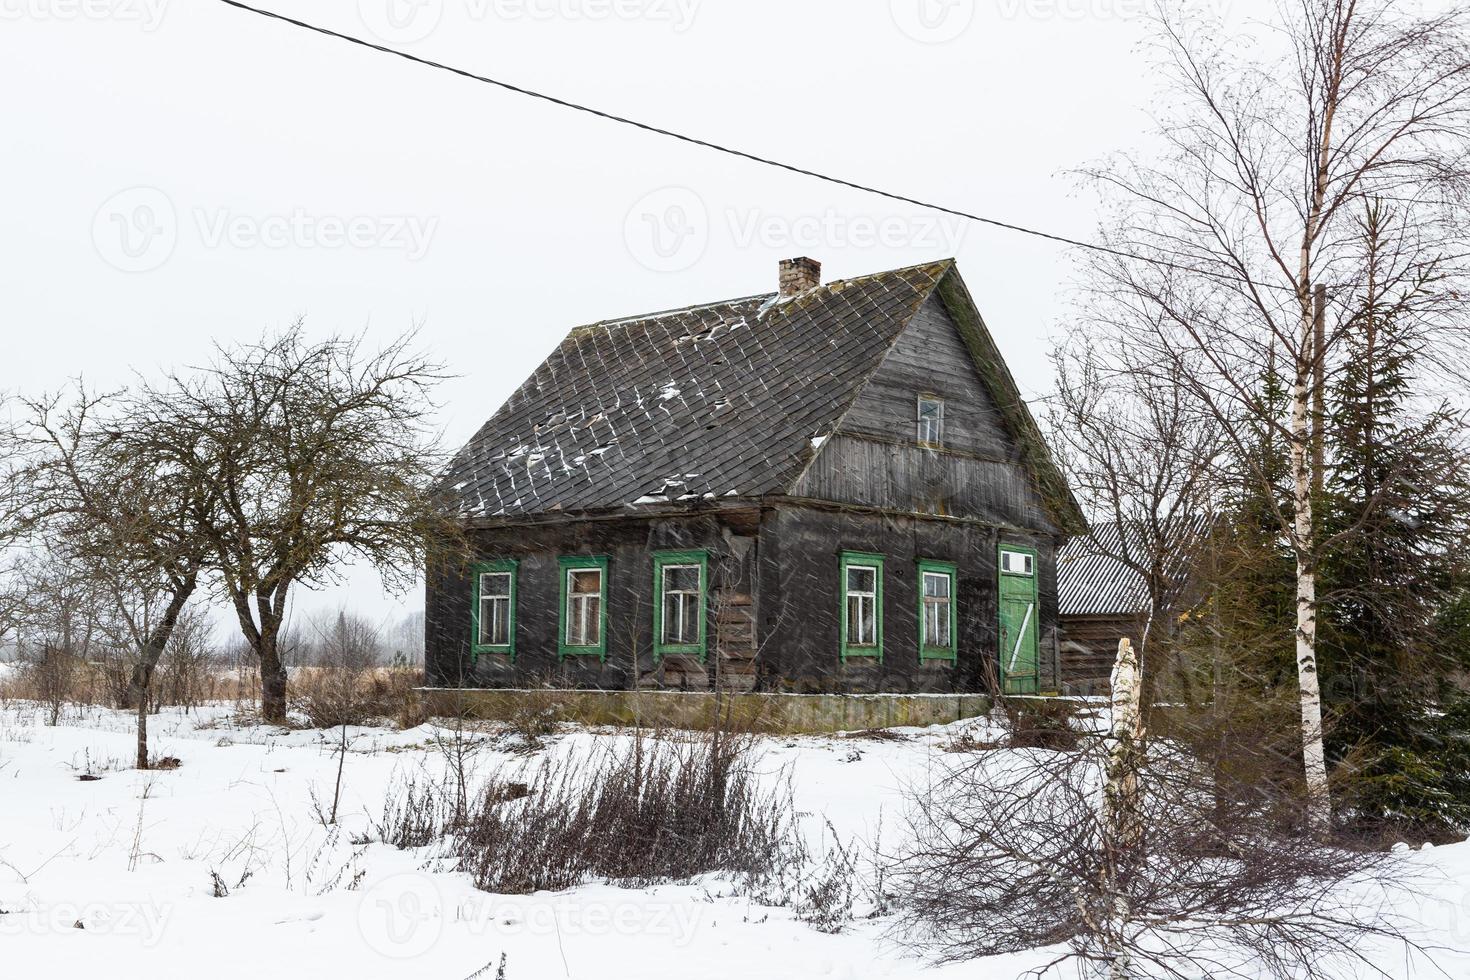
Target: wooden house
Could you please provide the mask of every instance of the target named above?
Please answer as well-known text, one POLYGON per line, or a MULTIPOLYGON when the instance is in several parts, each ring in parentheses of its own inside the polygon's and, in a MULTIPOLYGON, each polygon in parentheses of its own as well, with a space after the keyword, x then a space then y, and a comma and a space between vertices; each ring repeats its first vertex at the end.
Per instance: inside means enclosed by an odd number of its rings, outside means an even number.
MULTIPOLYGON (((1148 567, 1151 551, 1148 542, 1157 535, 1146 534, 1137 523, 1095 522, 1086 534, 1072 537, 1058 555, 1058 604, 1062 693, 1080 695, 1107 694, 1120 637, 1128 637, 1138 645, 1149 623, 1150 605, 1148 579, 1139 569, 1148 567)), ((1159 581, 1169 583, 1163 587, 1192 606, 1200 601, 1202 587, 1194 570, 1211 538, 1211 524, 1204 516, 1190 516, 1169 521, 1157 536, 1169 543, 1169 563, 1159 572, 1159 581)))
POLYGON ((1056 554, 1062 542, 1086 526, 952 259, 823 284, 816 260, 801 258, 780 262, 777 292, 577 327, 456 455, 442 488, 467 525, 474 555, 466 565, 427 570, 426 659, 429 682, 438 686, 713 689, 806 692, 944 692, 984 690, 997 683, 1014 693, 1058 688, 1056 554))

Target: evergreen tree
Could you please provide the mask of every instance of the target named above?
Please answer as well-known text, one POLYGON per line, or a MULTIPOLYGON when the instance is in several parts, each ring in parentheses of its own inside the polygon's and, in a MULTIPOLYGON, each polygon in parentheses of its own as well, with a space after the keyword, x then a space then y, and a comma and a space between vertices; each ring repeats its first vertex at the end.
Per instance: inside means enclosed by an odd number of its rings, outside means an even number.
MULTIPOLYGON (((1456 586, 1470 512, 1460 444, 1462 420, 1443 404, 1424 407, 1415 399, 1417 340, 1411 318, 1400 313, 1404 305, 1381 301, 1369 289, 1363 309, 1350 325, 1340 370, 1331 388, 1327 429, 1331 461, 1320 509, 1322 538, 1335 540, 1323 563, 1319 623, 1329 762, 1354 816, 1366 821, 1406 821, 1414 825, 1470 829, 1470 700, 1450 681, 1464 664, 1466 630, 1455 628, 1456 586)), ((1369 213, 1370 228, 1382 217, 1369 213)))

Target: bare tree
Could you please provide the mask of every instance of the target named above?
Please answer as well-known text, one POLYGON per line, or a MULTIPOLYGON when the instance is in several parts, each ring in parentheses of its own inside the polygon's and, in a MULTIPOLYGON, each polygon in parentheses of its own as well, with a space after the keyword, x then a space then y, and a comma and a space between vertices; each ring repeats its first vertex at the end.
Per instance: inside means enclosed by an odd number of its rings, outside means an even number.
POLYGON ((32 696, 46 706, 49 724, 58 724, 67 703, 92 701, 90 662, 102 649, 107 636, 104 624, 106 599, 83 569, 42 547, 32 550, 24 563, 24 601, 17 613, 16 644, 19 660, 24 664, 32 696))
POLYGON ((914 946, 947 962, 1053 946, 1057 951, 1031 975, 1062 975, 1069 962, 1085 977, 1330 978, 1377 970, 1365 957, 1366 939, 1379 936, 1417 950, 1405 937, 1409 924, 1392 918, 1383 895, 1409 889, 1409 871, 1391 854, 1342 848, 1297 834, 1290 819, 1304 798, 1259 794, 1258 772, 1238 763, 1259 747, 1232 746, 1236 768, 1222 769, 1139 727, 1137 662, 1124 640, 1114 675, 1114 712, 1109 729, 1084 733, 1076 750, 986 751, 943 768, 910 792, 909 838, 890 874, 903 906, 899 929, 914 946))
POLYGON ((1090 170, 1115 210, 1105 236, 1118 253, 1093 253, 1089 287, 1093 326, 1127 333, 1162 384, 1180 382, 1218 420, 1248 474, 1260 482, 1296 562, 1296 655, 1305 772, 1313 824, 1323 826, 1330 815, 1317 670, 1317 573, 1320 557, 1334 543, 1319 533, 1313 508, 1320 467, 1320 389, 1344 328, 1361 311, 1368 256, 1354 223, 1368 201, 1395 201, 1407 230, 1390 262, 1377 256, 1376 290, 1392 295, 1445 370, 1459 371, 1460 345, 1439 342, 1456 323, 1470 255, 1465 198, 1470 189, 1470 49, 1464 8, 1423 16, 1392 0, 1295 0, 1283 6, 1279 32, 1254 47, 1222 38, 1219 25, 1185 19, 1168 5, 1158 8, 1156 52, 1166 87, 1158 110, 1163 151, 1152 161, 1123 158, 1090 170), (1280 496, 1266 474, 1252 469, 1250 448, 1268 433, 1285 441, 1291 461, 1288 493, 1280 496), (1262 397, 1261 376, 1271 364, 1281 364, 1289 392, 1284 414, 1262 397))
POLYGON ((1162 666, 1150 660, 1156 628, 1170 641, 1178 616, 1198 597, 1190 572, 1219 501, 1222 455, 1226 445, 1218 423, 1171 367, 1136 363, 1136 348, 1124 338, 1076 329, 1053 352, 1058 388, 1047 414, 1052 447, 1095 531, 1086 545, 1136 575, 1144 617, 1136 653, 1146 675, 1162 666))
POLYGON ((368 561, 390 587, 406 587, 417 580, 426 549, 454 534, 454 523, 436 507, 429 486, 439 458, 429 418, 431 389, 443 376, 438 367, 410 349, 411 337, 403 337, 376 354, 367 352, 359 340, 336 337, 313 343, 299 322, 280 335, 252 345, 223 349, 205 371, 170 376, 165 384, 144 390, 157 432, 169 434, 158 446, 221 502, 205 530, 212 548, 210 563, 261 668, 263 718, 277 724, 285 721, 287 676, 279 641, 293 587, 334 582, 348 557, 368 561))
POLYGON ((102 619, 116 635, 117 644, 133 650, 128 702, 137 712, 136 766, 149 768, 147 720, 151 679, 185 609, 201 584, 209 542, 203 533, 218 498, 187 469, 155 449, 173 435, 153 430, 158 418, 139 409, 143 402, 89 395, 80 385, 71 402, 56 396, 28 402, 37 461, 36 489, 52 552, 85 574, 93 591, 106 606, 102 619))
POLYGON ((23 566, 24 543, 30 523, 28 508, 31 468, 17 422, 11 414, 12 401, 0 393, 0 646, 9 640, 15 629, 25 601, 25 576, 23 566))

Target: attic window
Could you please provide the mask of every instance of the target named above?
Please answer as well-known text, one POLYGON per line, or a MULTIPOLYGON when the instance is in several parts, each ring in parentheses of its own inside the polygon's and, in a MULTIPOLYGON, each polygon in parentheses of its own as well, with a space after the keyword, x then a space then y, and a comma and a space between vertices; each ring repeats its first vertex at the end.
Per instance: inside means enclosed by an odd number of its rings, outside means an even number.
POLYGON ((943 446, 944 401, 931 395, 919 395, 917 399, 917 441, 921 446, 938 447, 943 446))

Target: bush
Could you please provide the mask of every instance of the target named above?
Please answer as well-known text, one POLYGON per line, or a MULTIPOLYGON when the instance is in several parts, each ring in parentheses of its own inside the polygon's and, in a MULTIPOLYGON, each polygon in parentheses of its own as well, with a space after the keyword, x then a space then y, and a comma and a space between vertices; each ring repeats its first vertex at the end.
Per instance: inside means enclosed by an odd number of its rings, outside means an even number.
POLYGON ((306 716, 312 728, 330 728, 342 725, 360 725, 386 718, 400 719, 418 724, 419 709, 414 688, 418 680, 418 672, 407 669, 378 668, 361 670, 348 667, 302 667, 293 672, 292 683, 294 690, 292 706, 306 716))
POLYGON ((1067 699, 1052 697, 1000 697, 999 703, 1005 715, 1010 735, 1010 748, 1037 748, 1067 751, 1077 748, 1079 734, 1072 722, 1077 713, 1077 703, 1067 699))
POLYGON ((796 827, 790 787, 762 793, 750 764, 751 741, 726 734, 708 734, 680 742, 638 735, 627 748, 601 750, 590 758, 565 755, 544 759, 519 781, 493 772, 470 802, 463 819, 456 819, 452 789, 441 785, 430 799, 428 787, 415 783, 389 803, 373 834, 378 840, 406 847, 440 837, 446 854, 483 890, 509 894, 566 889, 595 878, 635 887, 722 871, 757 883, 784 866, 806 860, 796 827))

